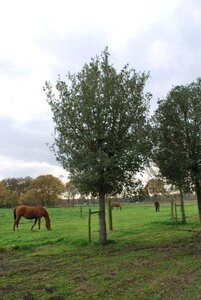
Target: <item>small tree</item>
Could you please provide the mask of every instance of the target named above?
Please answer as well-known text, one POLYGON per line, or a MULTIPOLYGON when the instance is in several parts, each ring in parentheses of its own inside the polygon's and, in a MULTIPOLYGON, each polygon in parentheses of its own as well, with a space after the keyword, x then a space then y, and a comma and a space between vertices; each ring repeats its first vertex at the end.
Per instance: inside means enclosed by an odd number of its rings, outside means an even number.
POLYGON ((55 144, 52 146, 57 158, 64 168, 70 172, 70 179, 81 192, 85 194, 94 193, 99 195, 99 207, 100 211, 99 218, 99 237, 100 241, 103 245, 107 243, 107 239, 105 217, 105 194, 121 192, 123 185, 132 183, 133 174, 142 169, 147 157, 149 150, 149 141, 147 115, 150 94, 143 95, 143 91, 148 75, 144 73, 140 74, 136 73, 134 69, 129 70, 128 64, 118 73, 116 69, 109 63, 109 54, 107 49, 98 57, 92 59, 90 63, 85 65, 77 75, 68 74, 68 82, 61 81, 59 77, 56 87, 58 94, 58 99, 54 94, 52 87, 50 83, 46 83, 45 88, 47 95, 47 100, 51 107, 55 124, 55 144))

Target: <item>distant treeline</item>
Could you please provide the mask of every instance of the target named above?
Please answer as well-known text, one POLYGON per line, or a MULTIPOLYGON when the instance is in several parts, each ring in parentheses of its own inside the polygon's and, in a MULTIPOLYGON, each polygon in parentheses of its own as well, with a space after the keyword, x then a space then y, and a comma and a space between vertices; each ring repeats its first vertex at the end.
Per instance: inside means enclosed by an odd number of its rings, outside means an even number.
POLYGON ((44 206, 55 206, 60 197, 65 191, 65 185, 61 181, 61 180, 51 175, 41 175, 34 179, 28 176, 24 178, 20 177, 21 178, 7 178, 0 181, 0 207, 13 207, 20 204, 25 203, 28 205, 40 204, 44 206))
MULTIPOLYGON (((33 205, 40 204, 44 206, 61 207, 93 205, 98 204, 98 197, 91 197, 84 195, 80 195, 77 189, 70 181, 65 184, 59 179, 51 175, 41 175, 34 179, 28 176, 24 178, 7 178, 0 181, 0 208, 14 207, 21 204, 33 205)), ((115 196, 107 195, 106 200, 111 197, 112 201, 119 201, 123 203, 149 202, 158 200, 162 202, 171 201, 172 199, 180 201, 180 195, 175 193, 173 194, 168 194, 164 187, 164 185, 160 180, 150 179, 145 187, 134 191, 128 195, 120 196, 121 195, 115 196)), ((184 200, 190 200, 195 199, 195 195, 191 194, 184 195, 184 200)))

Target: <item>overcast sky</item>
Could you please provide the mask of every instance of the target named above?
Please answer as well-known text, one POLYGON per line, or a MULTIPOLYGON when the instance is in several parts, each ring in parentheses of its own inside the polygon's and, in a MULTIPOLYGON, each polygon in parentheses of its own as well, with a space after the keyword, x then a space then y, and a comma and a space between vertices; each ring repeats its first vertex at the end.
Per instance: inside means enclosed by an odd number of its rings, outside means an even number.
POLYGON ((55 84, 59 73, 63 80, 68 71, 74 73, 79 71, 85 63, 89 62, 90 58, 100 54, 108 45, 111 56, 110 60, 116 68, 121 68, 127 63, 138 71, 149 71, 151 76, 147 83, 146 89, 152 93, 151 108, 152 112, 156 109, 158 98, 164 98, 173 85, 190 83, 201 75, 201 0, 195 0, 95 0, 0 0, 0 108, 0 178, 30 176, 34 178, 42 174, 49 174, 66 179, 67 174, 57 163, 53 154, 46 144, 52 144, 53 123, 52 116, 43 88, 45 80, 55 84))

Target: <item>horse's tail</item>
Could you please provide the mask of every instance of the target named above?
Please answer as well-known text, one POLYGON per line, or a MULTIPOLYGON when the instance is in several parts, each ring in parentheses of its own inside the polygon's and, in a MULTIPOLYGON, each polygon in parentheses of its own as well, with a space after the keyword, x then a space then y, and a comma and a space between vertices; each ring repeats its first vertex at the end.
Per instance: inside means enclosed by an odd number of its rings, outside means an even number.
POLYGON ((16 219, 16 206, 13 211, 13 215, 15 221, 16 219))

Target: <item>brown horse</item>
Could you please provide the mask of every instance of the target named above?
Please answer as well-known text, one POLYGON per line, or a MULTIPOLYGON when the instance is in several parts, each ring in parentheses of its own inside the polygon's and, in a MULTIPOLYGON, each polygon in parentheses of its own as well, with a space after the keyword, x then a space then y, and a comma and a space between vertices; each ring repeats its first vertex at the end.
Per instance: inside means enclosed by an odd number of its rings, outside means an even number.
POLYGON ((26 218, 27 219, 35 219, 35 221, 32 227, 31 226, 31 230, 33 230, 33 228, 36 224, 38 220, 38 224, 40 230, 41 218, 43 217, 45 218, 46 226, 47 230, 51 230, 50 219, 47 210, 43 207, 39 205, 33 207, 24 205, 20 205, 20 206, 15 207, 13 212, 14 218, 14 222, 13 231, 15 231, 15 228, 16 226, 18 231, 18 225, 21 218, 22 217, 26 218))
POLYGON ((112 202, 111 205, 112 210, 115 206, 116 207, 118 211, 119 208, 121 210, 122 209, 121 206, 120 202, 112 202))
POLYGON ((154 202, 155 207, 155 211, 160 211, 160 203, 157 201, 154 202))

